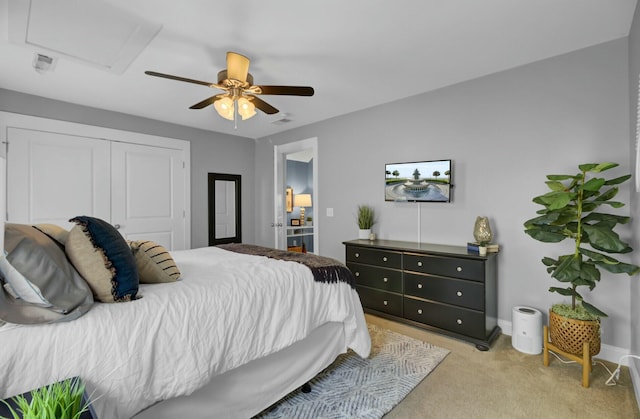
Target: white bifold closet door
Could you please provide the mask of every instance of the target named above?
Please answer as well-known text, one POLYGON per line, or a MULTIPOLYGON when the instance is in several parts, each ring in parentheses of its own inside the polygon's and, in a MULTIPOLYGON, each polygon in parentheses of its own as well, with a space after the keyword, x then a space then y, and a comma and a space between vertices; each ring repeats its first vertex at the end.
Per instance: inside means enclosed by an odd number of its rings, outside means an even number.
POLYGON ((146 239, 156 241, 171 250, 187 249, 185 237, 185 175, 183 150, 120 142, 65 134, 12 127, 8 131, 7 174, 7 218, 9 222, 33 224, 44 223, 54 223, 68 229, 72 227, 68 220, 77 215, 86 215, 100 218, 114 225, 124 237, 131 240, 146 239))

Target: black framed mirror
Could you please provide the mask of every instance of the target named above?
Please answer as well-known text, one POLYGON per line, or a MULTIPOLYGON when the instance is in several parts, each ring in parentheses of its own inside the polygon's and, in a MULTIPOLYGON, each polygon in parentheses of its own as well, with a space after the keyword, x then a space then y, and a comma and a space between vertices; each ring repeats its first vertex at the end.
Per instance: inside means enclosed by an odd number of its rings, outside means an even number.
POLYGON ((210 246, 229 243, 241 243, 242 239, 241 230, 241 175, 214 173, 208 173, 208 209, 209 243, 210 246))

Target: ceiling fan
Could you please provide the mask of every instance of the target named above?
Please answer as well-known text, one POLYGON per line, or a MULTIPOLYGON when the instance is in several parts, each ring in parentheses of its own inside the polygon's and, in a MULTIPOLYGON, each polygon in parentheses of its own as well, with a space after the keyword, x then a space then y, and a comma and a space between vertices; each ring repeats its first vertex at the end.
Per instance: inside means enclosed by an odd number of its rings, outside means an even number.
POLYGON ((219 72, 217 83, 206 82, 152 71, 144 71, 148 75, 207 86, 226 91, 223 93, 217 94, 192 105, 189 109, 201 109, 212 104, 221 117, 234 121, 239 113, 243 120, 250 118, 256 114, 255 107, 267 114, 274 114, 280 111, 255 95, 278 95, 313 96, 314 88, 306 86, 282 86, 254 85, 252 75, 248 72, 250 59, 242 55, 234 52, 226 52, 227 68, 219 72))

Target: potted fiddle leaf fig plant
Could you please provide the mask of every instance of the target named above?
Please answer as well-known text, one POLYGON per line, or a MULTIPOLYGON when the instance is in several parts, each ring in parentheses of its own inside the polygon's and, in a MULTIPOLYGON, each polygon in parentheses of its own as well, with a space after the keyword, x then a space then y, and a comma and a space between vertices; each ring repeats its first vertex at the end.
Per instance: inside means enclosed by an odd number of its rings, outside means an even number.
POLYGON ((578 174, 547 175, 546 183, 551 192, 533 198, 533 202, 542 206, 537 212, 538 216, 524 222, 525 233, 536 240, 547 243, 557 243, 567 239, 573 242, 571 253, 557 256, 544 256, 542 261, 551 277, 560 282, 561 286, 550 287, 548 291, 572 298, 570 304, 553 304, 549 314, 549 332, 552 343, 569 354, 581 354, 584 340, 589 340, 591 356, 600 352, 600 318, 608 315, 584 299, 578 287, 586 287, 592 292, 600 280, 602 271, 615 274, 625 273, 631 276, 639 272, 640 267, 617 260, 610 254, 629 254, 633 249, 620 238, 615 229, 618 224, 629 223, 630 217, 602 212, 601 207, 621 208, 625 203, 612 200, 619 192, 618 186, 630 179, 631 174, 608 179, 600 173, 618 167, 615 162, 580 164, 578 174))

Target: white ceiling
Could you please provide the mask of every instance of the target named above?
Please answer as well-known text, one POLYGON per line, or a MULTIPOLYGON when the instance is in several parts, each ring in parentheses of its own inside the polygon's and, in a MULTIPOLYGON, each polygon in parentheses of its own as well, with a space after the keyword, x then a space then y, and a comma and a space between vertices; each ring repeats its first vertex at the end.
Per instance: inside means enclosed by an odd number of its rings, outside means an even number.
POLYGON ((0 87, 55 99, 244 137, 257 138, 406 97, 622 37, 628 35, 637 0, 273 0, 214 1, 208 0, 49 0, 49 4, 56 3, 56 13, 51 13, 52 39, 75 43, 78 49, 108 44, 108 28, 126 25, 108 25, 95 15, 106 16, 105 3, 116 8, 108 17, 123 16, 127 23, 136 18, 151 27, 161 25, 161 30, 121 74, 33 46, 8 42, 9 28, 19 24, 9 14, 8 1, 35 7, 45 0, 0 0, 0 87), (234 122, 220 118, 211 106, 201 110, 189 110, 190 106, 221 91, 198 85, 147 76, 143 71, 150 70, 216 83, 218 71, 226 67, 226 51, 235 51, 251 58, 250 70, 257 85, 307 85, 315 88, 314 97, 260 96, 281 112, 270 116, 261 113, 234 128, 234 122), (43 75, 32 68, 35 51, 56 58, 54 70, 43 75), (74 24, 84 32, 70 39, 64 30, 74 24), (95 2, 100 13, 87 13, 86 3, 95 2), (272 123, 284 117, 293 121, 285 124, 272 123))

